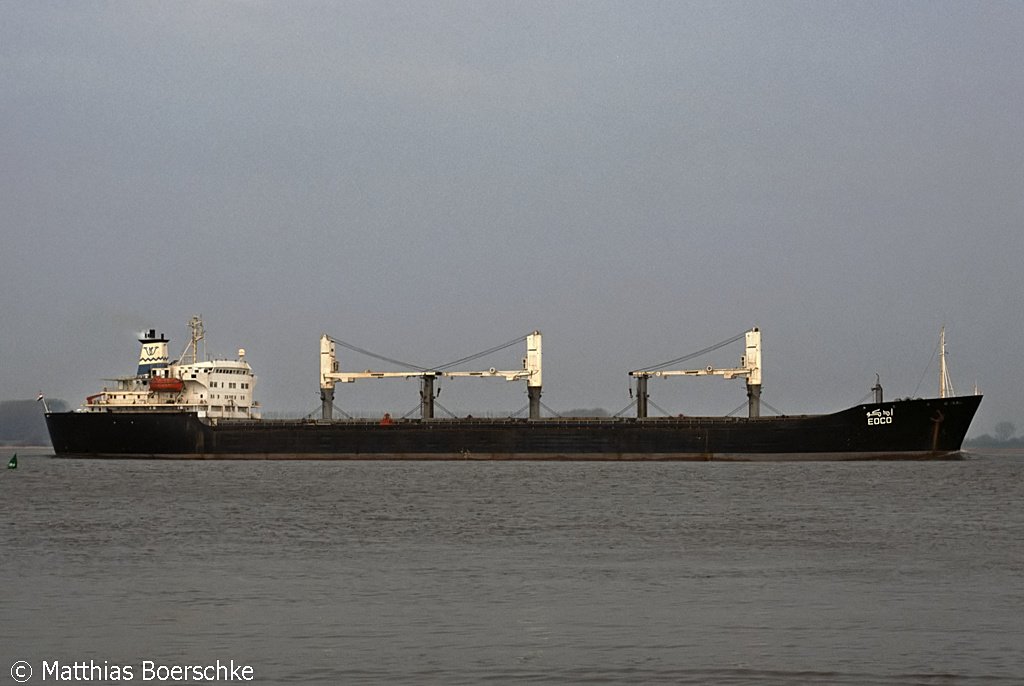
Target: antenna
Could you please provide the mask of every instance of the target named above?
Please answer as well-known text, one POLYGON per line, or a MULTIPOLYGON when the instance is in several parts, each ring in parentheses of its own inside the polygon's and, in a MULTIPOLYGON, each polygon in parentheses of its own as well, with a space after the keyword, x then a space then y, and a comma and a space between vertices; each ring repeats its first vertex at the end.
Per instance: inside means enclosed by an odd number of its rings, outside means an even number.
POLYGON ((198 360, 198 342, 205 339, 205 335, 204 328, 201 316, 193 316, 190 320, 189 325, 191 336, 192 364, 196 364, 198 360))

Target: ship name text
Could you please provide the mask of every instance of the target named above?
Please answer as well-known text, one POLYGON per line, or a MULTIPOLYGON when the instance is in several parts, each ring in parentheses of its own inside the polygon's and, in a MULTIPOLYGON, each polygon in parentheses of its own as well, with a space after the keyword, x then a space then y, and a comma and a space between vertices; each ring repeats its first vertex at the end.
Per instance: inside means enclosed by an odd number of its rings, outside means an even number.
POLYGON ((894 407, 887 410, 877 408, 866 413, 867 425, 872 426, 885 425, 893 423, 894 407))

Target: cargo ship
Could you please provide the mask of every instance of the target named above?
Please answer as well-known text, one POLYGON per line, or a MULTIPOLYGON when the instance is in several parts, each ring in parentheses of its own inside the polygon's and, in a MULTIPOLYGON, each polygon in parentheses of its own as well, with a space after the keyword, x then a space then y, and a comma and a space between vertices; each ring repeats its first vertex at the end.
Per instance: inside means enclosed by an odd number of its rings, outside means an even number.
POLYGON ((167 337, 150 329, 139 338, 141 349, 136 374, 113 379, 113 386, 91 396, 76 411, 44 412, 55 456, 85 458, 411 460, 718 460, 739 461, 956 459, 982 395, 957 396, 948 385, 943 337, 939 397, 884 401, 880 384, 876 380, 872 401, 830 414, 761 416, 761 332, 756 327, 732 339, 745 338, 745 350, 737 367, 673 370, 661 365, 629 372, 636 389, 634 417, 541 417, 541 333, 536 331, 524 337, 527 351, 520 368, 511 370, 455 371, 417 368, 409 371, 339 371, 335 339, 325 335, 320 340, 321 416, 304 419, 263 419, 254 394, 256 379, 242 349, 232 359, 201 359, 198 346, 205 336, 201 319, 193 317, 189 343, 180 358, 170 361, 167 337), (648 379, 703 375, 746 380, 748 413, 744 417, 648 416, 648 379), (434 418, 435 380, 462 377, 492 378, 526 382, 529 401, 528 417, 474 418, 434 418), (419 378, 421 385, 420 416, 412 418, 333 418, 335 384, 382 378, 419 378))

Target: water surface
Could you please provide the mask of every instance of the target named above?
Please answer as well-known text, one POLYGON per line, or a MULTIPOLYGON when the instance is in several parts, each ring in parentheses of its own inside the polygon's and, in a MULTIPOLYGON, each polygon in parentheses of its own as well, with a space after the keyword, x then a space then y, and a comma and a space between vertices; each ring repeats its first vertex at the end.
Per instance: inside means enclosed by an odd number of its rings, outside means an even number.
POLYGON ((19 469, 0 473, 0 565, 5 583, 0 589, 0 683, 10 683, 9 664, 24 659, 38 672, 45 660, 133 665, 137 684, 143 659, 170 665, 235 661, 253 666, 256 683, 445 683, 990 684, 1024 684, 1024 455, 987 453, 959 462, 735 464, 719 463, 239 462, 103 461, 53 459, 21 453, 19 469))

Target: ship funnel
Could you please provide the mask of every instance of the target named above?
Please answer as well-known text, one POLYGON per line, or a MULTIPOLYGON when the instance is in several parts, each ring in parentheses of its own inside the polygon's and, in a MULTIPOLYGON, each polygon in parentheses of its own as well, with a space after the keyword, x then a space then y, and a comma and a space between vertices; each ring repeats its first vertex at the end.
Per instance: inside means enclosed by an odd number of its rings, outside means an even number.
POLYGON ((151 329, 143 333, 139 339, 141 346, 137 375, 150 377, 152 370, 167 367, 169 362, 168 347, 168 341, 163 333, 157 336, 155 329, 151 329))

